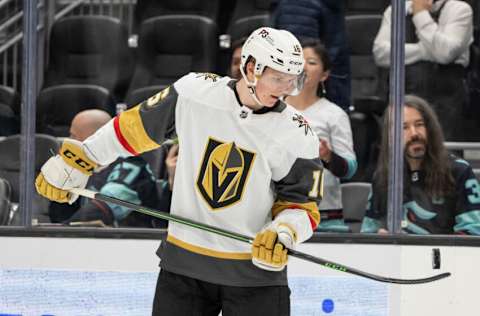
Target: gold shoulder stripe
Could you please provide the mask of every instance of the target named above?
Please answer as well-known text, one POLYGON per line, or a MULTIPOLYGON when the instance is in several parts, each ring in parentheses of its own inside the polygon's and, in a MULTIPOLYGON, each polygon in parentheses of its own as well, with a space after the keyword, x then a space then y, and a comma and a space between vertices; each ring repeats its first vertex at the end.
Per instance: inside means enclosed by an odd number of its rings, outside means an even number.
POLYGON ((309 216, 317 225, 320 223, 320 213, 317 205, 315 202, 299 203, 284 201, 277 200, 274 204, 272 208, 272 218, 274 218, 282 211, 286 209, 302 209, 308 212, 309 216))
POLYGON ((135 152, 140 153, 158 148, 160 145, 158 144, 149 137, 144 127, 143 122, 140 115, 140 105, 137 105, 129 110, 121 113, 119 117, 119 124, 120 130, 122 135, 128 143, 135 151, 135 152))
POLYGON ((244 260, 251 260, 252 257, 250 253, 222 252, 202 247, 193 245, 180 240, 174 237, 170 234, 168 234, 167 241, 175 245, 185 249, 192 252, 199 254, 223 259, 244 260))

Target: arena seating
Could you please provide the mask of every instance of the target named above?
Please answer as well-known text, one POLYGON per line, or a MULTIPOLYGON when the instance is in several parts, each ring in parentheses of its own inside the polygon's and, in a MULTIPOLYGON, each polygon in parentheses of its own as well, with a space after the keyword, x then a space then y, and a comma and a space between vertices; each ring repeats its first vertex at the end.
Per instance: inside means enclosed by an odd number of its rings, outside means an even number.
POLYGON ((49 56, 43 88, 64 84, 94 84, 105 88, 113 95, 116 100, 122 100, 130 79, 133 67, 133 58, 128 46, 128 36, 126 26, 115 18, 97 15, 66 17, 56 22, 52 27, 49 43, 49 56))
POLYGON ((363 1, 357 0, 347 0, 346 11, 347 15, 364 14, 382 14, 383 12, 391 2, 390 0, 367 0, 363 1))
POLYGON ((62 85, 58 85, 46 88, 40 91, 37 101, 37 132, 61 137, 65 137, 69 136, 69 128, 72 120, 76 114, 84 110, 94 108, 104 110, 114 116, 114 103, 112 98, 107 89, 103 87, 95 85, 79 84, 66 84, 62 85))
POLYGON ((139 35, 135 69, 128 93, 127 100, 133 100, 134 104, 144 96, 148 93, 161 90, 161 88, 173 83, 177 79, 191 71, 202 72, 214 72, 216 68, 217 43, 218 35, 217 27, 214 21, 206 17, 195 15, 166 15, 148 19, 142 23, 139 35))
POLYGON ((166 15, 197 15, 209 18, 215 22, 219 16, 220 0, 211 0, 207 1, 201 0, 164 0, 160 1, 156 0, 142 0, 137 2, 134 11, 134 26, 135 30, 138 30, 141 24, 148 19, 154 17, 166 15))
POLYGON ((369 195, 371 191, 371 183, 363 182, 352 182, 350 183, 345 183, 341 184, 342 199, 343 211, 344 219, 346 223, 350 228, 353 233, 359 233, 360 231, 361 225, 366 209, 369 195))

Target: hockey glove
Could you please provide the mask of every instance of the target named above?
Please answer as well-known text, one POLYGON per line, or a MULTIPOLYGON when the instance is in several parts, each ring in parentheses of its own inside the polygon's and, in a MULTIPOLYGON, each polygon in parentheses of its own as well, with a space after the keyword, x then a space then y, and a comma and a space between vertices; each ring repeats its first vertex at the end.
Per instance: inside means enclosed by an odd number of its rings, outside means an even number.
POLYGON ((288 260, 287 249, 278 240, 277 232, 273 230, 267 229, 257 234, 253 242, 252 247, 252 260, 253 264, 260 268, 271 271, 279 271, 283 270, 286 265, 288 260))
POLYGON ((42 166, 40 174, 37 176, 35 184, 38 193, 50 200, 62 203, 68 202, 72 205, 79 196, 67 191, 73 188, 85 188, 89 177, 97 167, 97 163, 88 156, 84 151, 82 147, 82 143, 78 141, 70 139, 66 139, 63 143, 59 153, 55 156, 51 158, 42 166))
POLYGON ((252 245, 252 263, 263 269, 273 271, 281 271, 286 266, 288 259, 288 249, 295 249, 296 245, 306 240, 312 236, 313 230, 308 216, 305 210, 291 209, 286 209, 277 215, 273 222, 266 226, 261 232, 257 234, 252 245))

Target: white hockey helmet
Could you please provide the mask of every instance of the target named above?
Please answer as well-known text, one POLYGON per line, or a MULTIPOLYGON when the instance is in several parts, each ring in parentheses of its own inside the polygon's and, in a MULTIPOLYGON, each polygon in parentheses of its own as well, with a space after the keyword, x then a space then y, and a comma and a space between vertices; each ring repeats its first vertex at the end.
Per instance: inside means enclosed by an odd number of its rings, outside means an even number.
POLYGON ((261 27, 251 33, 242 48, 240 69, 243 77, 254 93, 256 85, 258 79, 262 74, 266 67, 288 74, 296 75, 298 76, 293 89, 290 95, 297 95, 303 87, 303 83, 305 78, 304 71, 304 61, 302 48, 296 37, 288 31, 275 29, 267 27, 261 27), (245 73, 245 66, 252 56, 255 60, 254 72, 255 78, 253 82, 249 81, 245 73))

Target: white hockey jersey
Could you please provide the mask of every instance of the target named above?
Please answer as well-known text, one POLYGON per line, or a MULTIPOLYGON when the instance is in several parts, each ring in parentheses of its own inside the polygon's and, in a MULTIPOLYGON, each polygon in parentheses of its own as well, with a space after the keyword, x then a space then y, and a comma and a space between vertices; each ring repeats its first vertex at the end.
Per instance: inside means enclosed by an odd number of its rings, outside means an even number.
MULTIPOLYGON (((303 111, 300 111, 308 121, 311 127, 320 139, 324 139, 328 141, 334 153, 340 156, 345 160, 346 172, 342 178, 348 179, 352 177, 357 168, 356 156, 353 147, 353 143, 352 132, 348 116, 345 111, 325 98, 322 98, 303 111)), ((327 167, 324 171, 324 197, 319 206, 319 210, 342 210, 342 201, 340 185, 340 179, 334 175, 327 167)))
MULTIPOLYGON (((176 170, 171 209, 170 213, 252 237, 284 209, 304 209, 314 230, 320 219, 317 204, 322 194, 323 176, 321 163, 318 157, 319 140, 302 116, 280 101, 274 107, 253 111, 240 103, 235 87, 235 81, 227 77, 221 78, 212 74, 198 74, 192 73, 178 80, 175 84, 114 119, 110 127, 105 127, 104 135, 115 133, 118 144, 105 146, 121 147, 133 154, 156 148, 166 138, 179 137, 179 154, 176 170)), ((272 272, 259 269, 251 263, 251 245, 170 221, 167 240, 163 242, 158 252, 161 259, 160 267, 169 271, 213 283, 236 286, 286 285, 286 272, 272 272)), ((88 140, 85 145, 93 152, 104 137, 98 135, 96 140, 88 140)), ((110 160, 104 155, 98 152, 98 159, 110 160)))

